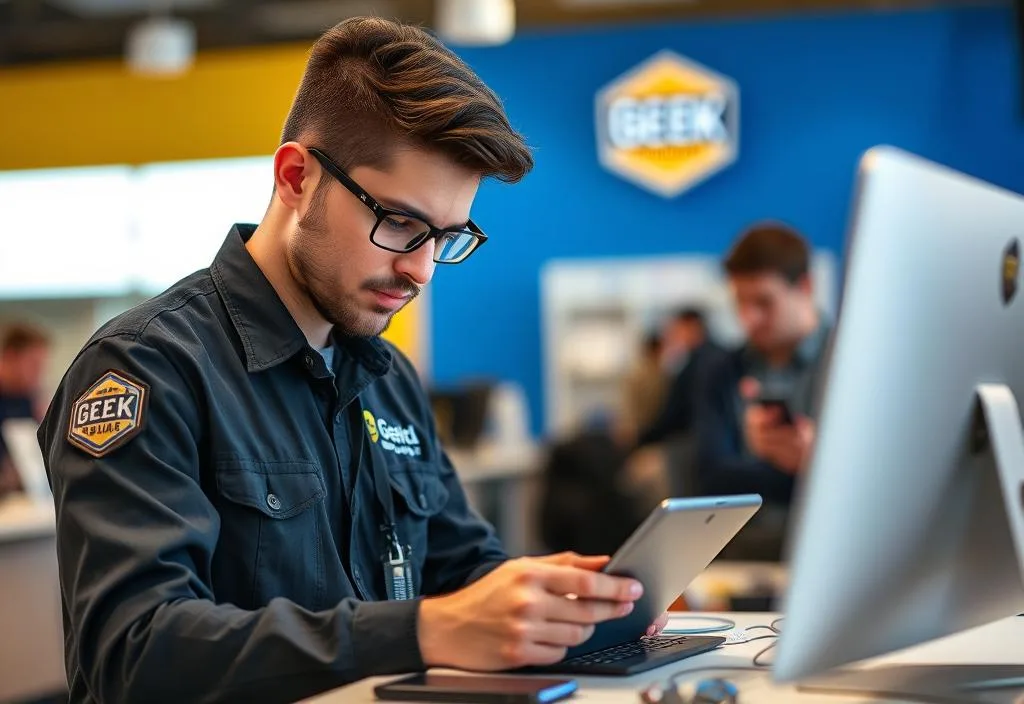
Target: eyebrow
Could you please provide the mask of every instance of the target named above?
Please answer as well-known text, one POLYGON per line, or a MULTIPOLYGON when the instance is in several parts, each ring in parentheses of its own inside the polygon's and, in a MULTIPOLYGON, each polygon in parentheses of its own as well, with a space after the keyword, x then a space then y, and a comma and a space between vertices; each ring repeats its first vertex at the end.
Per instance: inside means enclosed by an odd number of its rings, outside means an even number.
MULTIPOLYGON (((388 198, 376 198, 379 204, 389 210, 396 210, 408 215, 415 217, 429 224, 432 224, 429 218, 418 209, 411 206, 399 200, 388 198)), ((469 219, 460 224, 453 224, 446 227, 437 228, 443 230, 463 230, 468 228, 469 219)))

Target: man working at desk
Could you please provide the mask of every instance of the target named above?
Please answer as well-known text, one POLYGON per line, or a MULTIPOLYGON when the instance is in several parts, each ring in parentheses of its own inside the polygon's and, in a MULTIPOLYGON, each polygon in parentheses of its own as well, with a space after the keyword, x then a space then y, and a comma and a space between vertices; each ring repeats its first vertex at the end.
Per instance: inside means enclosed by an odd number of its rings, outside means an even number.
POLYGON ((315 44, 274 158, 274 197, 260 225, 233 227, 212 265, 103 327, 84 348, 63 380, 40 434, 56 503, 67 666, 72 702, 292 701, 362 677, 442 666, 487 670, 554 662, 592 633, 593 624, 630 613, 641 585, 597 572, 606 560, 569 554, 508 561, 491 528, 472 511, 436 436, 428 404, 411 363, 377 336, 433 276, 435 263, 460 263, 487 239, 468 214, 482 176, 515 183, 532 168, 532 157, 495 96, 463 62, 423 31, 383 20, 358 18, 338 24, 315 44))

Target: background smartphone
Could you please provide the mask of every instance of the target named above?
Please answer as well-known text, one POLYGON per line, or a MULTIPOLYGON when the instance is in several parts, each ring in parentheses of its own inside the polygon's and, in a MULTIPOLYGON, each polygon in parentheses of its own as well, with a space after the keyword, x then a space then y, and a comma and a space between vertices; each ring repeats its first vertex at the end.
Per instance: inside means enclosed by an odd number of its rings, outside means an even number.
POLYGON ((763 394, 756 399, 755 403, 762 406, 780 409, 780 423, 787 425, 793 425, 795 416, 792 410, 789 401, 785 396, 778 395, 763 394))
POLYGON ((483 704, 545 704, 566 698, 577 690, 576 680, 506 676, 471 676, 423 673, 377 686, 374 691, 377 699, 399 701, 451 702, 469 702, 483 704))

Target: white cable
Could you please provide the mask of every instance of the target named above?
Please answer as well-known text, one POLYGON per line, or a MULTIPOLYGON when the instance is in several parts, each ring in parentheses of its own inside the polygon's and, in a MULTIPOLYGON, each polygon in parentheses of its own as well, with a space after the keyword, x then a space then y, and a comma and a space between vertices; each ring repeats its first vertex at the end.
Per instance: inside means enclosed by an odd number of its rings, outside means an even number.
POLYGON ((670 616, 670 623, 674 623, 682 620, 703 622, 713 624, 704 627, 684 628, 677 628, 673 625, 667 626, 663 631, 663 635, 691 635, 715 633, 731 630, 737 627, 735 621, 729 619, 716 617, 698 616, 670 616))

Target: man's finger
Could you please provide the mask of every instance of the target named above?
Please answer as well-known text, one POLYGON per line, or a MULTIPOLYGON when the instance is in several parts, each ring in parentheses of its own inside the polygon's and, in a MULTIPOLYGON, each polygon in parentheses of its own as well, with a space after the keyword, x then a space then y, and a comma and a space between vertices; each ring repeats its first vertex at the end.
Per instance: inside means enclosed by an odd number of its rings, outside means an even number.
POLYGON ((511 668, 516 668, 531 665, 547 665, 557 663, 565 657, 566 647, 555 646, 532 642, 527 642, 508 647, 503 654, 506 665, 511 668))
POLYGON ((534 559, 545 564, 573 567, 594 571, 601 568, 611 560, 610 556, 605 555, 587 556, 578 554, 574 552, 563 552, 534 559))
POLYGON ((537 644, 561 647, 573 647, 585 642, 594 633, 594 626, 590 624, 562 623, 557 622, 543 622, 536 624, 529 638, 537 644))
POLYGON ((761 385, 754 377, 743 377, 739 383, 739 390, 742 398, 748 401, 751 401, 755 399, 760 395, 761 385))
POLYGON ((623 617, 632 612, 634 605, 632 601, 618 601, 576 598, 568 599, 564 596, 550 595, 550 599, 545 601, 544 615, 549 622, 557 622, 588 625, 623 617))
POLYGON ((796 446, 799 440, 799 435, 796 428, 789 426, 784 426, 780 427, 770 428, 764 430, 761 436, 761 440, 765 445, 772 446, 796 446))
POLYGON ((614 576, 573 567, 547 566, 540 574, 541 580, 547 590, 556 595, 566 595, 571 594, 581 599, 592 599, 614 601, 634 601, 642 595, 643 588, 639 581, 630 578, 614 576))

